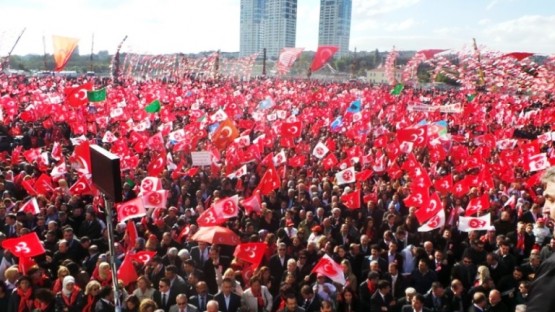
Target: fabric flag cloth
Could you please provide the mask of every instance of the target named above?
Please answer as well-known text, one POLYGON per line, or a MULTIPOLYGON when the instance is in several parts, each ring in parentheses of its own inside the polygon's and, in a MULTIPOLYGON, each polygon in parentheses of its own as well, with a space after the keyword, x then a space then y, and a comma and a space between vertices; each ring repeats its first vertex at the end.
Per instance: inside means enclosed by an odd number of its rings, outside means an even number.
POLYGON ((201 213, 197 219, 197 223, 199 227, 215 226, 220 225, 226 222, 226 219, 223 218, 216 214, 213 208, 214 207, 211 207, 201 213))
POLYGON ((159 112, 161 108, 161 104, 159 100, 157 99, 155 100, 145 107, 145 111, 148 113, 154 113, 159 112))
POLYGON ((423 55, 424 55, 427 60, 432 58, 437 54, 446 51, 445 49, 429 49, 425 50, 421 50, 417 52, 423 55))
POLYGON ((441 209, 435 216, 428 220, 428 221, 418 228, 418 232, 426 232, 443 227, 445 225, 446 217, 444 209, 441 209))
POLYGON ((329 148, 323 143, 322 142, 318 142, 314 148, 312 154, 314 156, 320 159, 324 158, 327 153, 329 152, 329 148))
POLYGON ((79 40, 80 39, 53 35, 52 39, 54 51, 54 59, 56 64, 55 71, 61 71, 65 66, 69 60, 73 52, 77 46, 79 40))
POLYGON ((132 257, 128 254, 126 254, 118 270, 117 271, 117 278, 123 282, 124 286, 126 286, 135 281, 138 279, 138 276, 132 262, 132 257))
POLYGON ((396 96, 400 95, 404 88, 404 85, 402 84, 397 84, 390 92, 391 95, 396 95, 396 96))
POLYGON ((487 193, 485 193, 479 197, 472 198, 469 202, 467 207, 465 211, 465 216, 471 216, 477 214, 477 213, 488 209, 489 207, 489 197, 487 193))
POLYGON ((36 232, 31 232, 31 233, 23 235, 19 237, 6 239, 2 242, 2 248, 9 250, 14 256, 19 257, 26 257, 28 258, 40 255, 46 252, 36 232))
POLYGON ((149 262, 156 254, 158 252, 154 251, 149 251, 143 250, 145 251, 140 251, 132 255, 129 255, 129 258, 141 264, 145 264, 149 262))
POLYGON ((257 192, 255 194, 249 197, 242 200, 241 203, 246 213, 249 214, 253 212, 258 213, 256 214, 261 214, 261 201, 260 196, 257 192))
POLYGON ((143 203, 144 207, 155 208, 165 208, 167 204, 167 199, 169 191, 165 190, 158 190, 156 191, 146 192, 141 196, 143 200, 143 203))
POLYGON ((362 103, 360 98, 351 103, 349 107, 347 108, 347 112, 353 113, 357 113, 361 111, 362 103))
POLYGON ((419 223, 422 224, 430 219, 436 215, 441 210, 443 210, 443 205, 439 196, 437 192, 434 192, 430 197, 428 203, 419 208, 415 213, 419 223))
POLYGON ((102 89, 90 91, 87 92, 87 96, 89 101, 92 102, 98 102, 106 100, 106 90, 107 89, 103 88, 102 89))
POLYGON ((150 192, 155 191, 162 190, 162 184, 161 179, 157 177, 147 176, 141 181, 139 194, 141 194, 145 192, 150 192))
POLYGON ((21 206, 19 211, 25 212, 26 213, 30 213, 34 215, 39 214, 40 212, 40 210, 36 197, 33 197, 30 199, 21 206))
POLYGON ((281 183, 280 177, 279 176, 273 164, 266 170, 259 184, 255 190, 259 190, 262 195, 267 195, 273 191, 274 190, 280 187, 281 183))
POLYGON ((311 72, 315 72, 322 68, 333 56, 339 49, 339 47, 337 46, 319 46, 317 50, 310 68, 311 72))
POLYGON ((534 53, 524 52, 511 52, 513 53, 508 53, 503 55, 502 58, 510 57, 520 61, 530 56, 534 55, 534 53))
POLYGON ((232 218, 237 216, 239 212, 239 204, 238 206, 239 198, 238 194, 233 196, 225 198, 219 200, 213 204, 214 211, 217 217, 227 219, 232 218))
POLYGON ((325 254, 318 262, 314 267, 310 273, 314 273, 321 274, 329 278, 333 281, 339 284, 344 285, 346 282, 342 267, 341 265, 334 261, 331 257, 325 254))
POLYGON ((238 259, 248 262, 255 266, 255 268, 259 266, 261 262, 266 251, 267 247, 266 243, 243 243, 236 246, 233 256, 238 259))
POLYGON ((139 237, 137 229, 134 221, 133 220, 129 220, 128 219, 126 228, 127 236, 127 241, 128 243, 127 250, 131 250, 131 249, 135 248, 135 245, 139 237))
POLYGON ((277 68, 279 75, 283 75, 287 74, 294 63, 301 54, 305 48, 296 48, 286 47, 281 50, 277 63, 277 68))
POLYGON ((93 86, 91 82, 75 87, 67 87, 63 90, 68 104, 73 107, 78 107, 86 105, 88 102, 87 92, 93 89, 93 86))
POLYGON ((356 190, 346 194, 342 195, 340 199, 345 206, 350 209, 357 209, 361 208, 361 194, 360 189, 356 189, 356 190))
POLYGON ((143 201, 141 197, 136 198, 117 205, 118 222, 124 222, 130 219, 146 216, 146 210, 143 204, 143 201))
POLYGON ((459 217, 459 223, 458 227, 460 231, 465 232, 474 231, 478 231, 487 230, 491 225, 491 220, 490 213, 480 217, 459 217))
POLYGON ((356 173, 354 167, 350 167, 346 169, 339 172, 335 174, 336 180, 338 185, 353 183, 356 181, 356 173))

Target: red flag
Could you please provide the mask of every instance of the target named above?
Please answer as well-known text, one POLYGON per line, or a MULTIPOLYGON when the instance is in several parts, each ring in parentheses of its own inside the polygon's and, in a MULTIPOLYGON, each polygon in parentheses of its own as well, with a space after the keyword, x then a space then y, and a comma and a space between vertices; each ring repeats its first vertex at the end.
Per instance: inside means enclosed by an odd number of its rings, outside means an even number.
POLYGON ((51 178, 48 174, 43 173, 35 182, 34 187, 38 194, 47 195, 53 192, 54 191, 51 178))
POLYGON ((241 201, 241 205, 242 205, 246 213, 249 214, 253 212, 258 213, 256 214, 261 214, 261 201, 259 193, 256 193, 250 197, 246 198, 241 201))
POLYGON ((443 207, 441 200, 437 192, 434 192, 430 197, 428 204, 421 207, 415 212, 415 214, 420 224, 422 224, 427 221, 438 213, 443 207))
POLYGON ((219 127, 213 133, 211 138, 214 145, 219 149, 223 149, 227 147, 231 143, 240 135, 239 131, 231 120, 229 118, 220 123, 219 127))
POLYGON ((28 195, 34 196, 38 195, 37 191, 35 190, 33 181, 30 179, 26 179, 21 182, 21 186, 24 188, 28 195))
POLYGON ((213 206, 214 212, 218 217, 226 219, 232 218, 237 216, 239 212, 238 199, 238 195, 233 195, 235 196, 224 198, 225 199, 220 199, 216 202, 215 202, 213 206))
POLYGON ((161 151, 163 152, 157 154, 150 162, 147 168, 147 171, 149 176, 153 176, 155 177, 160 175, 164 170, 166 166, 166 162, 167 160, 165 151, 161 151))
POLYGON ((37 265, 35 261, 30 257, 28 257, 22 256, 24 257, 19 257, 18 266, 18 270, 21 274, 26 275, 27 275, 28 272, 32 267, 37 265))
POLYGON ((142 264, 146 264, 147 263, 155 256, 157 252, 155 251, 148 251, 144 250, 146 251, 141 251, 129 256, 131 259, 138 262, 142 264))
POLYGON ((306 157, 303 155, 297 155, 288 159, 287 165, 294 168, 299 168, 303 166, 306 162, 306 157))
POLYGON ((40 148, 32 148, 23 152, 23 155, 27 162, 32 163, 40 156, 41 150, 40 148))
POLYGON ((129 254, 127 254, 124 258, 122 263, 117 272, 117 278, 122 281, 124 286, 126 286, 134 282, 138 279, 138 276, 132 262, 132 260, 129 254))
POLYGON ((487 210, 489 207, 489 197, 487 193, 484 193, 483 195, 479 197, 475 197, 470 200, 467 207, 465 211, 465 216, 471 216, 481 211, 487 210))
POLYGON ((445 176, 438 179, 434 182, 434 188, 439 192, 443 194, 450 192, 453 185, 453 179, 451 174, 449 174, 445 176))
POLYGON ((330 257, 326 253, 318 262, 314 267, 310 273, 316 273, 321 274, 329 278, 333 281, 342 285, 346 282, 342 267, 341 265, 337 263, 330 257))
POLYGON ((322 68, 333 56, 339 49, 339 47, 337 46, 319 46, 317 50, 310 68, 311 72, 315 72, 322 68))
POLYGON ((417 188, 415 189, 411 189, 411 194, 403 200, 404 204, 409 207, 412 206, 417 207, 421 207, 429 202, 429 198, 428 189, 421 189, 417 188))
POLYGON ((19 257, 32 257, 40 255, 46 252, 36 232, 32 232, 21 236, 20 237, 7 239, 2 242, 2 247, 10 251, 14 256, 19 257))
POLYGON ((281 126, 281 136, 287 138, 293 138, 291 139, 297 138, 301 136, 302 129, 302 125, 300 121, 296 121, 298 122, 284 122, 281 126))
POLYGON ((338 162, 338 160, 335 155, 334 153, 330 153, 322 160, 322 164, 324 168, 324 169, 329 170, 335 166, 338 162))
POLYGON ((263 176, 260 182, 255 191, 260 190, 261 195, 266 195, 270 193, 281 186, 281 183, 280 178, 276 170, 273 166, 274 165, 270 165, 270 166, 266 171, 263 176))
POLYGON ((222 224, 227 220, 217 215, 214 210, 212 206, 210 208, 206 210, 198 216, 197 223, 200 227, 213 226, 214 226, 222 224))
POLYGON ((91 195, 93 194, 93 190, 88 179, 87 179, 85 175, 83 175, 79 177, 79 178, 70 188, 69 190, 70 194, 75 195, 84 195, 86 194, 91 195))
POLYGON ((262 260, 266 251, 267 247, 266 243, 243 243, 236 246, 235 251, 233 255, 237 258, 250 263, 256 267, 258 267, 262 260))
POLYGON ((90 82, 77 87, 67 87, 63 90, 68 104, 73 107, 79 107, 88 104, 87 92, 92 90, 94 85, 90 82))
POLYGON ((141 182, 140 189, 140 193, 149 192, 160 190, 162 189, 162 186, 161 179, 157 177, 146 176, 141 182))
POLYGON ((347 208, 352 209, 357 209, 361 208, 361 193, 359 189, 356 189, 356 190, 346 194, 342 195, 340 199, 347 208))
POLYGON ((126 229, 128 237, 128 244, 127 249, 129 250, 133 249, 139 236, 136 227, 135 222, 131 221, 133 220, 128 220, 126 229))
POLYGON ((36 215, 40 213, 40 209, 38 205, 38 203, 36 197, 33 197, 26 202, 20 207, 19 211, 22 211, 26 213, 30 213, 34 215, 36 215))
POLYGON ((397 131, 397 141, 401 142, 405 141, 414 143, 415 146, 419 146, 421 147, 426 145, 428 141, 427 132, 427 126, 422 126, 417 128, 409 128, 401 129, 397 131))
POLYGON ((83 174, 87 175, 91 174, 90 147, 90 143, 88 141, 84 141, 76 146, 72 155, 69 159, 72 168, 83 174))
POLYGON ((296 59, 301 55, 304 48, 299 48, 283 47, 278 58, 277 65, 276 64, 277 68, 279 74, 282 75, 287 73, 292 66, 296 59))
POLYGON ((141 217, 146 215, 146 210, 143 204, 142 198, 138 197, 136 198, 117 205, 118 222, 124 222, 131 218, 141 217))

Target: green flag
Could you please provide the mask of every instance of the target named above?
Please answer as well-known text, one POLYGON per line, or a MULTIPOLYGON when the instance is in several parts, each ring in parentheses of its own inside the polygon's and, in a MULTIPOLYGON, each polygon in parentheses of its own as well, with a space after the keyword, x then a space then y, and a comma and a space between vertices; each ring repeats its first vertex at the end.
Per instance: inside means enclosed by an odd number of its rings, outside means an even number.
POLYGON ((155 113, 160 111, 161 105, 159 100, 155 100, 145 107, 145 111, 149 113, 155 113))
POLYGON ((400 83, 396 85, 390 92, 391 95, 401 95, 399 94, 403 91, 404 87, 403 84, 400 84, 400 83))
POLYGON ((97 102, 104 101, 106 98, 106 89, 104 88, 101 89, 92 91, 87 91, 87 96, 89 101, 92 102, 97 102))
POLYGON ((466 97, 468 102, 471 102, 475 99, 476 95, 477 94, 467 94, 467 96, 466 97))

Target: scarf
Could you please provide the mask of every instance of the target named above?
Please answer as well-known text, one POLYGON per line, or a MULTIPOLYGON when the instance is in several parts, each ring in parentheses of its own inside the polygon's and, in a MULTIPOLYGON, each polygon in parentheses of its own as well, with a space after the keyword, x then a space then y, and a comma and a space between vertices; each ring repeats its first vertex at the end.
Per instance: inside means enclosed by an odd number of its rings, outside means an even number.
POLYGON ((92 312, 93 310, 94 305, 95 301, 95 297, 91 295, 87 295, 87 302, 83 309, 83 312, 92 312))
POLYGON ((24 292, 21 288, 17 288, 17 293, 20 298, 19 304, 18 307, 18 312, 23 312, 27 310, 30 310, 31 308, 32 301, 31 300, 32 290, 33 289, 29 288, 25 291, 24 292))
POLYGON ((253 296, 257 298, 257 300, 258 310, 260 311, 264 308, 265 304, 261 291, 256 292, 253 290, 252 292, 253 296))
POLYGON ((74 287, 71 293, 67 297, 65 293, 62 293, 62 296, 61 296, 64 302, 67 307, 72 307, 74 304, 76 300, 80 290, 79 287, 75 286, 74 287))
POLYGON ((54 284, 52 288, 52 292, 55 294, 61 291, 62 287, 62 282, 59 278, 57 279, 56 279, 54 284))
POLYGON ((46 311, 50 308, 50 304, 45 303, 39 300, 35 299, 34 302, 35 311, 36 310, 42 311, 40 312, 46 311))
POLYGON ((372 283, 371 281, 367 281, 367 286, 369 291, 371 295, 375 292, 375 287, 372 283))

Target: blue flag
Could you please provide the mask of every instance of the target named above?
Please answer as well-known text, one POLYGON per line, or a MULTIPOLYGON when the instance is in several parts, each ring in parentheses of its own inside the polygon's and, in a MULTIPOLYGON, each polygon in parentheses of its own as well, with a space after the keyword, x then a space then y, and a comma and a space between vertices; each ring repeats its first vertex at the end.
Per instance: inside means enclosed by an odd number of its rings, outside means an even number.
POLYGON ((211 134, 219 127, 220 123, 218 122, 217 122, 213 124, 208 126, 209 134, 211 134))
POLYGON ((362 103, 360 98, 351 103, 349 107, 347 108, 347 112, 356 113, 360 112, 361 110, 362 103))
POLYGON ((343 125, 342 118, 343 117, 339 116, 332 122, 330 126, 332 131, 336 131, 340 130, 340 129, 343 125))
POLYGON ((267 109, 272 107, 273 105, 274 107, 274 103, 271 98, 270 99, 269 97, 264 100, 262 100, 259 104, 259 108, 262 109, 267 109))

